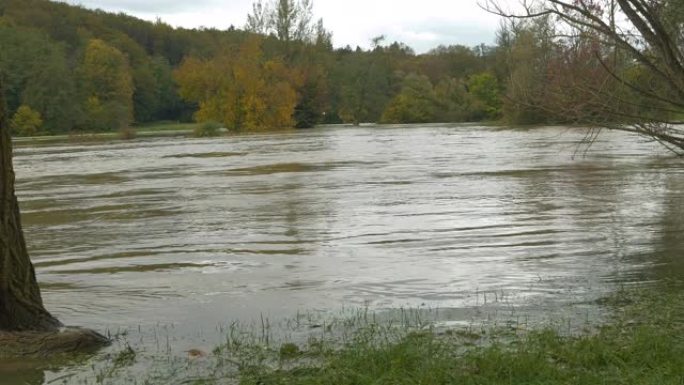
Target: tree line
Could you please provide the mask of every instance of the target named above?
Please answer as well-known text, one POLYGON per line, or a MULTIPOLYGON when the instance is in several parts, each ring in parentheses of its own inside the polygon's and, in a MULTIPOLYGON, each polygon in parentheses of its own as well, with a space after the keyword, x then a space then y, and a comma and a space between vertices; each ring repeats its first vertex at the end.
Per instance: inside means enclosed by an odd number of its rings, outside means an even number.
MULTIPOLYGON (((148 22, 123 14, 116 14, 43 0, 0 0, 0 75, 4 80, 11 127, 16 134, 61 133, 76 131, 111 131, 156 121, 181 121, 216 122, 234 131, 266 130, 294 127, 304 128, 323 123, 413 123, 500 120, 513 124, 574 123, 605 121, 629 122, 645 115, 676 119, 683 109, 646 100, 634 91, 635 87, 655 91, 668 87, 662 79, 654 78, 651 69, 623 51, 602 45, 603 36, 590 29, 568 32, 548 12, 537 17, 511 19, 501 24, 495 45, 470 47, 460 45, 442 46, 420 55, 401 42, 386 42, 382 36, 373 39, 371 48, 332 48, 332 36, 321 20, 314 20, 312 0, 256 0, 243 28, 232 27, 227 30, 174 28, 160 21, 148 22)), ((683 21, 680 3, 673 1, 667 11, 673 24, 683 21)), ((597 6, 592 12, 607 12, 597 6)))

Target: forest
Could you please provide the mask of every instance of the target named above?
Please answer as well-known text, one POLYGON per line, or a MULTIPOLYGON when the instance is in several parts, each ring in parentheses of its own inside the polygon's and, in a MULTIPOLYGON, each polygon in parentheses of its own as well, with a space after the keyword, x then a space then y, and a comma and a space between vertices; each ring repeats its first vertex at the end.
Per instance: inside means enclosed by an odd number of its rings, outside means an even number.
MULTIPOLYGON (((248 131, 311 127, 317 124, 378 122, 400 123, 499 121, 509 124, 576 124, 680 119, 682 109, 645 98, 644 93, 659 93, 668 86, 647 67, 621 51, 602 44, 601 36, 590 29, 565 35, 551 16, 502 21, 495 44, 470 47, 460 45, 440 46, 420 55, 401 42, 387 42, 383 36, 374 37, 370 50, 353 47, 334 48, 323 20, 315 21, 312 0, 255 1, 252 13, 245 16, 245 25, 224 30, 174 28, 160 20, 149 22, 128 16, 43 0, 0 0, 0 74, 3 78, 13 134, 25 136, 62 133, 115 131, 159 121, 217 123, 232 131, 248 131)), ((668 2, 674 24, 684 19, 680 2, 668 2)))

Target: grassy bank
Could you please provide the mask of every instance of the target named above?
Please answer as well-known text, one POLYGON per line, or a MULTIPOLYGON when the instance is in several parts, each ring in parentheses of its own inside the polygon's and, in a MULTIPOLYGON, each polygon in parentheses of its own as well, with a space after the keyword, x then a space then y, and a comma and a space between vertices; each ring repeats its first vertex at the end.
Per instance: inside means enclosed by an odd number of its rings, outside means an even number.
POLYGON ((561 322, 552 326, 532 328, 514 322, 499 326, 474 325, 457 329, 438 328, 421 322, 400 322, 394 325, 360 316, 330 323, 304 325, 305 333, 294 336, 292 340, 271 338, 268 322, 248 328, 236 326, 225 331, 225 342, 211 351, 190 351, 186 357, 158 356, 151 361, 122 342, 118 354, 111 355, 104 366, 101 361, 81 383, 114 384, 240 384, 244 385, 329 384, 352 385, 379 384, 499 384, 656 385, 684 385, 684 297, 674 290, 629 289, 602 300, 600 305, 613 309, 613 319, 606 325, 588 325, 584 329, 568 328, 561 322))
POLYGON ((177 136, 192 136, 199 124, 195 123, 158 122, 156 123, 131 127, 121 131, 111 132, 73 132, 68 134, 46 135, 42 135, 27 137, 14 137, 13 142, 20 144, 67 142, 85 142, 94 141, 96 142, 123 139, 131 139, 137 137, 154 137, 177 136))
POLYGON ((298 359, 300 364, 287 366, 257 365, 242 368, 240 384, 356 384, 581 384, 684 385, 684 300, 681 295, 646 292, 622 292, 608 299, 608 305, 615 307, 615 318, 611 324, 576 335, 566 335, 555 327, 531 331, 508 330, 448 331, 436 334, 433 330, 408 332, 404 335, 395 331, 373 327, 360 330, 353 340, 338 349, 332 347, 308 346, 301 351, 292 347, 280 351, 282 363, 298 359), (308 358, 314 364, 306 364, 308 358))

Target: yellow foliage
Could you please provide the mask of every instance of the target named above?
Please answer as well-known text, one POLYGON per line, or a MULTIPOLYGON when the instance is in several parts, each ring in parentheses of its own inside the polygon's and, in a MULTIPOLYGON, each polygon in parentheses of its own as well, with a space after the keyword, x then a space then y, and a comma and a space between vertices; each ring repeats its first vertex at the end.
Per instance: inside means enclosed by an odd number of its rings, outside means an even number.
POLYGON ((80 70, 80 74, 83 80, 87 99, 86 102, 89 124, 105 129, 116 129, 126 126, 133 118, 133 101, 134 85, 127 57, 119 50, 98 39, 91 39, 87 45, 80 70))
POLYGON ((28 106, 22 105, 16 111, 10 123, 10 126, 15 133, 24 136, 32 136, 36 134, 43 123, 43 121, 39 112, 35 111, 28 106))
POLYGON ((264 60, 261 45, 261 39, 257 37, 250 37, 234 52, 226 52, 210 60, 204 60, 188 57, 174 74, 180 86, 180 94, 185 100, 198 102, 199 109, 195 116, 198 122, 213 121, 220 121, 232 130, 266 130, 291 127, 295 124, 292 117, 297 101, 296 89, 297 77, 293 71, 289 71, 282 63, 276 60, 264 60))

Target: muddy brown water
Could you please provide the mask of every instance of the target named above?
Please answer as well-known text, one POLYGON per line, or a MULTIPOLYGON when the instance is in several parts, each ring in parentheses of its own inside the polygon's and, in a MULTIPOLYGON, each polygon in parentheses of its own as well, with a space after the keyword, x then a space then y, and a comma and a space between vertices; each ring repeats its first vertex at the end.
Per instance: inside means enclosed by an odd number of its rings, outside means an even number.
MULTIPOLYGON (((684 271, 680 257, 684 244, 684 163, 659 146, 626 133, 602 133, 589 149, 578 145, 587 132, 558 126, 531 130, 501 130, 476 126, 431 125, 421 126, 326 127, 300 132, 236 136, 212 139, 164 138, 109 143, 17 145, 15 163, 24 227, 47 307, 66 323, 110 330, 172 324, 172 335, 185 336, 194 344, 201 332, 235 320, 288 317, 298 312, 334 312, 343 308, 395 309, 414 308, 470 309, 492 301, 532 311, 553 311, 571 304, 587 304, 619 285, 681 276, 684 271)), ((463 313, 455 311, 444 316, 458 323, 463 313)))

